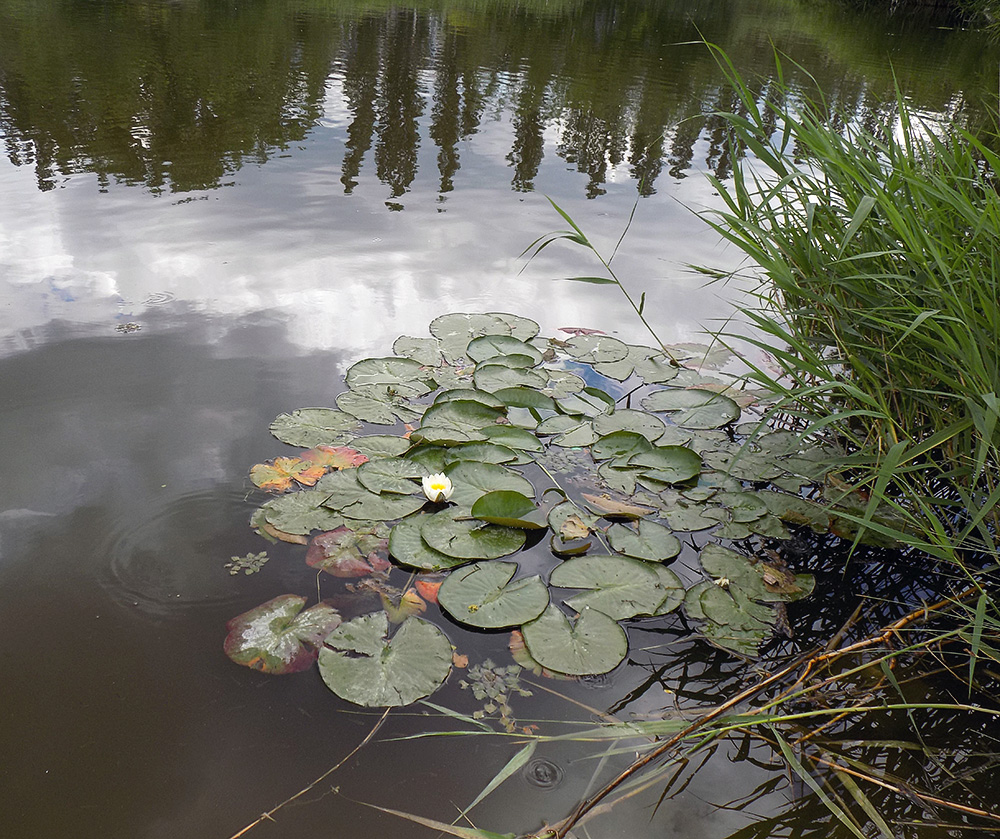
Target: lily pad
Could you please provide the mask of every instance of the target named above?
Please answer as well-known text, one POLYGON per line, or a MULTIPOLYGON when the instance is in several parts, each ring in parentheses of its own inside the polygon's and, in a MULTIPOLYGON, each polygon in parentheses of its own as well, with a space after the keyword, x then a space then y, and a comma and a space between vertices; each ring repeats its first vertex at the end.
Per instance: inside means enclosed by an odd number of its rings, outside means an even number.
POLYGON ((424 505, 426 500, 421 496, 386 493, 382 494, 369 491, 358 479, 357 470, 347 470, 326 475, 317 485, 316 490, 326 492, 325 506, 337 511, 347 519, 386 521, 402 518, 414 512, 424 505))
POLYGON ((547 521, 533 501, 519 492, 506 490, 487 492, 472 504, 471 514, 475 518, 493 524, 529 530, 543 529, 547 527, 547 521))
POLYGON ((314 490, 296 492, 270 501, 261 507, 266 521, 276 529, 285 533, 304 535, 314 530, 331 530, 344 524, 343 516, 324 506, 328 493, 314 490))
POLYGON ((512 336, 496 335, 486 335, 469 341, 466 354, 469 358, 477 362, 482 362, 496 357, 514 354, 528 356, 533 359, 529 367, 542 363, 542 353, 533 346, 512 336))
POLYGON ((486 406, 502 412, 505 408, 504 403, 492 394, 470 386, 449 389, 441 391, 434 399, 434 405, 454 401, 470 401, 479 402, 486 406))
POLYGON ((319 646, 327 635, 341 624, 341 618, 336 609, 323 601, 302 612, 306 598, 284 593, 230 620, 227 624, 228 634, 224 643, 225 654, 235 663, 272 674, 286 674, 308 669, 316 659, 319 646))
POLYGON ((520 456, 515 450, 506 446, 485 442, 478 442, 458 445, 447 449, 447 454, 445 458, 446 463, 461 461, 465 460, 484 463, 504 464, 518 461, 520 456))
POLYGON ((629 409, 619 409, 609 414, 603 414, 594 418, 593 425, 595 432, 602 437, 617 431, 628 431, 641 435, 651 442, 657 440, 664 432, 666 427, 662 420, 655 416, 646 412, 629 409))
POLYGON ((446 401, 432 405, 423 415, 420 428, 411 436, 430 442, 468 442, 485 440, 480 432, 481 428, 493 425, 504 413, 503 409, 490 407, 479 401, 463 400, 446 401))
POLYGON ((544 446, 534 434, 523 429, 510 426, 495 425, 481 429, 481 433, 491 442, 521 451, 532 452, 540 452, 544 450, 544 446))
POLYGON ((398 421, 390 402, 362 394, 355 391, 348 390, 338 395, 337 400, 338 408, 359 420, 374 424, 387 425, 393 425, 398 421))
POLYGON ((701 389, 676 389, 657 390, 642 400, 642 407, 649 411, 671 413, 673 421, 682 427, 697 429, 712 429, 721 427, 737 420, 742 412, 736 402, 724 395, 701 389))
POLYGON ((383 358, 368 358, 356 363, 349 368, 345 377, 346 384, 350 389, 364 392, 364 388, 374 386, 391 389, 395 393, 402 396, 421 396, 435 389, 436 385, 427 370, 418 362, 412 359, 403 357, 387 357, 383 358))
POLYGON ((347 441, 347 436, 361 427, 357 419, 341 411, 329 408, 303 408, 287 414, 281 414, 270 424, 270 431, 278 439, 288 444, 310 448, 323 444, 336 445, 347 441))
POLYGON ((272 462, 257 464, 251 468, 250 475, 252 482, 260 488, 279 492, 290 490, 294 485, 293 481, 306 486, 313 486, 326 472, 325 466, 309 462, 301 458, 283 457, 277 457, 272 462))
POLYGON ((581 391, 587 385, 584 380, 570 371, 554 369, 546 369, 549 380, 543 392, 555 399, 560 399, 581 391))
POLYGON ((556 607, 550 604, 538 618, 522 626, 523 638, 531 656, 544 668, 569 675, 594 675, 610 672, 626 657, 628 645, 627 636, 617 622, 598 610, 586 607, 574 624, 556 607))
POLYGON ((443 360, 440 342, 435 338, 400 336, 393 344, 393 352, 398 356, 409 358, 424 366, 436 367, 442 364, 443 360))
POLYGON ((385 458, 371 461, 357 468, 357 481, 367 490, 374 493, 394 493, 408 495, 421 491, 420 479, 428 474, 427 470, 418 463, 406 458, 385 458))
POLYGON ((547 377, 538 372, 530 369, 509 367, 504 365, 490 363, 478 364, 472 378, 476 387, 491 393, 508 388, 522 387, 539 390, 547 384, 547 377))
POLYGON ((439 552, 430 547, 422 538, 420 531, 423 521, 430 516, 417 516, 407 518, 399 522, 393 527, 389 536, 388 547, 392 556, 401 564, 409 567, 432 571, 447 570, 472 561, 468 558, 455 558, 439 552))
POLYGON ((438 591, 438 603, 459 622, 479 628, 495 629, 516 626, 535 619, 543 612, 549 602, 548 589, 537 575, 511 582, 518 566, 514 562, 480 562, 451 573, 438 591))
POLYGON ((502 321, 509 327, 511 335, 523 341, 529 341, 537 336, 540 330, 539 324, 533 320, 525 317, 513 314, 500 312, 487 313, 487 314, 502 321))
POLYGON ((459 461, 446 467, 445 474, 451 479, 454 489, 451 499, 455 504, 469 508, 482 496, 490 492, 505 490, 517 492, 529 497, 534 497, 534 489, 531 483, 519 474, 501 465, 471 461, 459 461))
POLYGON ((659 446, 647 452, 639 452, 629 458, 628 465, 644 467, 649 475, 656 480, 670 484, 684 483, 698 476, 702 467, 702 459, 699 454, 683 446, 659 446))
POLYGON ((499 316, 488 314, 451 313, 441 316, 433 320, 429 326, 429 332, 441 341, 442 350, 447 359, 451 361, 466 357, 466 349, 472 339, 485 335, 511 335, 511 327, 499 316))
POLYGON ((526 538, 523 530, 488 524, 470 518, 470 510, 452 507, 426 517, 421 524, 420 533, 425 543, 434 550, 457 559, 494 559, 513 553, 523 547, 526 538))
POLYGON ((700 560, 705 571, 713 577, 726 582, 726 588, 737 589, 749 599, 770 602, 798 600, 809 595, 815 586, 815 578, 808 574, 794 574, 782 568, 760 561, 755 562, 745 556, 711 542, 702 549, 700 560))
POLYGON ((375 459, 400 456, 406 453, 412 445, 408 439, 391 435, 371 435, 355 438, 350 443, 360 453, 370 459, 375 459))
POLYGON ((508 407, 532 409, 538 411, 556 411, 555 400, 533 388, 521 387, 510 387, 497 390, 493 394, 508 407))
POLYGON ((616 431, 602 437, 591 446, 591 453, 595 460, 604 460, 621 457, 629 457, 634 454, 649 451, 654 447, 647 437, 632 431, 616 431))
POLYGON ((387 571, 390 566, 387 557, 389 531, 383 524, 345 526, 318 535, 312 539, 306 555, 306 563, 336 577, 352 578, 387 571))
POLYGON ((392 707, 410 704, 434 692, 446 679, 451 669, 452 649, 447 637, 433 624, 414 617, 407 618, 392 638, 388 638, 388 619, 385 611, 381 611, 357 618, 342 625, 329 634, 319 655, 319 670, 325 684, 336 694, 347 701, 367 707, 392 707))
POLYGON ((583 363, 603 363, 621 361, 629 355, 629 347, 623 342, 610 336, 591 334, 577 335, 565 342, 564 348, 567 353, 583 363))
POLYGON ((616 620, 628 619, 636 616, 653 614, 666 598, 669 590, 661 587, 659 578, 653 567, 639 560, 623 557, 590 555, 564 561, 552 571, 549 580, 550 585, 561 588, 587 589, 587 591, 569 598, 565 603, 578 612, 582 612, 589 607, 597 610, 616 620))
POLYGON ((633 557, 654 562, 662 562, 678 555, 681 550, 681 543, 668 528, 649 520, 642 519, 637 524, 637 529, 620 523, 612 525, 607 534, 610 545, 615 551, 633 557))
POLYGON ((588 537, 597 523, 597 517, 585 512, 570 501, 564 501, 551 508, 546 519, 552 531, 564 540, 569 541, 588 537))

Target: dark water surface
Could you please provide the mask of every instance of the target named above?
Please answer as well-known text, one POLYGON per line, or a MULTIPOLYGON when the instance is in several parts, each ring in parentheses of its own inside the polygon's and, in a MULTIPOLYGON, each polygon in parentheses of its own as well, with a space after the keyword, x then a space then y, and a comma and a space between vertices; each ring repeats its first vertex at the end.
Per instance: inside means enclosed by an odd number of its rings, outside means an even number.
MULTIPOLYGON (((425 335, 428 321, 447 311, 513 311, 539 320, 546 335, 566 326, 592 327, 646 342, 623 302, 606 288, 550 281, 595 268, 567 250, 551 247, 522 274, 518 256, 533 238, 561 225, 540 193, 558 200, 603 245, 612 245, 639 195, 637 218, 616 265, 647 303, 664 341, 690 340, 729 311, 737 290, 702 286, 686 263, 732 267, 734 258, 690 211, 714 201, 701 173, 732 170, 713 110, 729 106, 718 70, 703 47, 686 43, 702 35, 727 49, 739 69, 767 87, 772 43, 811 70, 828 96, 865 121, 891 120, 892 77, 920 111, 975 119, 995 91, 997 56, 973 33, 931 27, 910 17, 858 17, 796 2, 429 2, 413 6, 352 2, 0 2, 0 440, 0 641, 4 650, 0 695, 0 834, 11 839, 227 837, 304 786, 360 743, 378 717, 338 701, 310 672, 274 679, 234 665, 220 652, 227 619, 281 592, 314 593, 298 546, 268 546, 247 527, 250 465, 286 452, 266 431, 275 415, 300 406, 331 404, 346 366, 365 355, 386 355, 398 334, 425 335), (231 577, 224 562, 266 548, 272 559, 258 575, 231 577)), ((353 803, 361 800, 450 821, 515 752, 507 741, 442 739, 372 744, 323 785, 250 836, 430 836, 430 831, 353 803)), ((632 634, 631 660, 608 679, 547 685, 596 710, 641 715, 718 702, 743 666, 669 625, 632 634)), ((723 837, 802 792, 783 785, 744 811, 717 808, 768 781, 770 752, 739 754, 736 744, 698 772, 683 794, 653 810, 659 787, 581 830, 580 837, 723 837)), ((475 812, 482 827, 519 833, 564 816, 599 769, 591 746, 540 747, 534 779, 517 776, 475 812)), ((578 705, 539 689, 513 704, 522 721, 587 717, 578 705)), ((379 740, 446 725, 400 712, 389 715, 379 740)), ((462 640, 474 658, 507 663, 505 635, 462 640)), ((454 677, 434 701, 470 714, 477 706, 454 677)))

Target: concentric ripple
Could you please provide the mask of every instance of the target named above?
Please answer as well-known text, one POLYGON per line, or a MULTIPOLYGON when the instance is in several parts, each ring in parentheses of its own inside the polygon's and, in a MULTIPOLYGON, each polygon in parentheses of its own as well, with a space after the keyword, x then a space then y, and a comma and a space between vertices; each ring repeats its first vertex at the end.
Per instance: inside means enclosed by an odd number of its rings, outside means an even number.
POLYGON ((522 770, 522 777, 531 785, 544 789, 553 789, 561 783, 564 775, 563 770, 556 764, 544 758, 536 758, 525 765, 522 770))

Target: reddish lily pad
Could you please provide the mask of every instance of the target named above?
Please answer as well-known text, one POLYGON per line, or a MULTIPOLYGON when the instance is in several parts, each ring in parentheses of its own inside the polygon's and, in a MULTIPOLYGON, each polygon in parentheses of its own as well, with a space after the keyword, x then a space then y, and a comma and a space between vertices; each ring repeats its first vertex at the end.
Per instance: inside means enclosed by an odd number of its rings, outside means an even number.
POLYGON ((224 643, 224 652, 235 663, 271 674, 288 674, 308 669, 318 657, 318 650, 326 636, 342 623, 338 611, 324 601, 302 611, 306 598, 285 593, 230 620, 227 624, 228 634, 224 643))
POLYGON ((294 481, 306 486, 313 486, 326 471, 326 466, 310 463, 298 457, 278 457, 271 462, 267 462, 254 465, 251 469, 250 476, 253 483, 260 488, 280 492, 284 492, 292 488, 294 481))
POLYGON ((337 577, 358 577, 387 571, 390 566, 388 559, 388 529, 380 523, 365 527, 354 528, 345 526, 320 534, 313 538, 306 555, 306 563, 337 577))

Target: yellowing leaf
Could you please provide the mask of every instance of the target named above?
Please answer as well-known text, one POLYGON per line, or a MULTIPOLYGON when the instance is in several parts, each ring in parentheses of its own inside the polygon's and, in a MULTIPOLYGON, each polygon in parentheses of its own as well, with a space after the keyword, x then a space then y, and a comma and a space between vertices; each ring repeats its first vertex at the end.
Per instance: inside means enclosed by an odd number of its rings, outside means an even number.
POLYGON ((398 624, 412 616, 426 611, 427 605, 414 588, 408 588, 401 597, 398 604, 394 604, 385 592, 380 592, 380 599, 391 623, 398 624))
POLYGON ((583 497, 595 510, 608 517, 619 517, 629 519, 637 519, 653 513, 652 509, 618 501, 605 494, 600 496, 584 493, 583 497))
POLYGON ((284 492, 291 488, 294 481, 306 486, 313 486, 326 471, 325 466, 309 463, 299 458, 287 457, 278 457, 274 461, 254 465, 251 469, 250 476, 253 483, 260 488, 280 492, 284 492))
POLYGON ((564 520, 559 529, 559 535, 566 541, 585 538, 590 533, 590 529, 579 516, 574 514, 569 516, 564 520))
POLYGON ((310 462, 323 467, 337 470, 357 467, 368 460, 367 456, 352 448, 345 446, 338 446, 320 445, 304 452, 302 457, 310 462))

